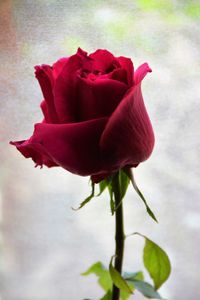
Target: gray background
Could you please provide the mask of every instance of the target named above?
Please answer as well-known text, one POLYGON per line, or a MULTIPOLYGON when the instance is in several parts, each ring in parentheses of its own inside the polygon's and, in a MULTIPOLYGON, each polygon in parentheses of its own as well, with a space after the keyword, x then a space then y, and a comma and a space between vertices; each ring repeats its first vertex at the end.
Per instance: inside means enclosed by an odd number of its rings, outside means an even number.
MULTIPOLYGON (((60 168, 44 169, 35 168, 31 160, 26 160, 12 147, 8 145, 9 141, 27 138, 32 134, 33 124, 41 120, 39 105, 42 97, 40 89, 33 73, 33 66, 37 64, 52 63, 60 57, 73 54, 79 45, 89 53, 103 47, 118 55, 132 57, 135 67, 147 60, 154 72, 149 74, 143 84, 143 93, 147 108, 154 127, 156 138, 155 149, 150 159, 135 170, 136 181, 146 196, 159 221, 158 226, 149 218, 135 192, 130 187, 125 203, 125 220, 127 233, 138 231, 148 236, 164 248, 170 256, 173 268, 170 278, 160 291, 164 298, 175 300, 196 300, 200 298, 199 277, 199 231, 200 227, 199 152, 200 107, 199 100, 199 47, 200 34, 199 13, 200 9, 198 1, 115 1, 38 1, 21 0, 15 1, 0 1, 0 40, 1 44, 0 107, 1 170, 0 177, 1 188, 0 201, 1 232, 0 241, 0 294, 2 300, 78 300, 86 298, 98 299, 104 294, 97 284, 95 276, 83 277, 79 275, 99 259, 106 265, 114 251, 114 220, 109 211, 109 200, 107 194, 95 199, 79 212, 72 211, 71 206, 77 207, 79 203, 90 191, 87 178, 82 178, 71 174, 60 168)), ((135 271, 143 269, 141 255, 143 241, 138 237, 130 237, 126 242, 124 269, 128 271, 135 271)), ((144 299, 137 292, 131 299, 144 299)))

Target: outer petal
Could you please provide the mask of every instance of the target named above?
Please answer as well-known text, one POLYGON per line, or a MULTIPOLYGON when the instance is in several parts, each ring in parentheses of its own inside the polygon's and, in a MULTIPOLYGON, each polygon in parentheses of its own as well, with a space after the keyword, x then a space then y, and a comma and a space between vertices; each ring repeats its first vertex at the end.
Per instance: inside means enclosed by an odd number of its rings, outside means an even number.
POLYGON ((48 103, 44 100, 43 100, 40 105, 40 107, 43 113, 44 117, 44 118, 43 122, 47 123, 51 123, 51 121, 49 115, 47 104, 48 103))
POLYGON ((110 116, 117 106, 122 99, 124 95, 128 88, 127 85, 119 81, 111 79, 98 79, 93 81, 83 78, 79 78, 78 89, 78 96, 79 102, 77 106, 79 109, 78 113, 80 121, 85 120, 97 118, 106 116, 110 116))
POLYGON ((152 70, 147 63, 145 63, 143 64, 137 68, 137 69, 134 74, 134 84, 136 85, 140 83, 146 75, 148 72, 152 72, 152 70))
POLYGON ((54 123, 58 123, 57 113, 56 112, 54 102, 53 91, 52 91, 54 83, 54 80, 51 67, 47 65, 43 65, 41 66, 35 66, 35 75, 38 80, 42 90, 44 98, 46 102, 46 115, 47 117, 46 122, 54 123))
POLYGON ((26 159, 31 157, 32 159, 36 164, 35 166, 43 166, 43 164, 47 166, 48 167, 58 166, 52 159, 43 146, 39 143, 35 143, 31 140, 33 140, 33 137, 32 137, 28 140, 24 140, 20 141, 10 142, 10 144, 16 146, 16 147, 26 159))
POLYGON ((102 161, 100 152, 99 141, 108 119, 105 118, 78 123, 64 124, 50 124, 40 123, 35 125, 35 130, 32 137, 28 141, 12 142, 25 157, 31 157, 38 166, 44 164, 48 166, 55 165, 60 166, 73 173, 78 174, 83 176, 88 175, 95 174, 101 171, 102 161))
POLYGON ((140 83, 138 85, 129 90, 129 91, 110 118, 102 135, 100 145, 106 157, 110 156, 110 161, 106 163, 110 165, 110 169, 119 169, 128 166, 135 166, 149 157, 153 149, 154 143, 154 135, 151 123, 149 118, 143 101, 140 83))

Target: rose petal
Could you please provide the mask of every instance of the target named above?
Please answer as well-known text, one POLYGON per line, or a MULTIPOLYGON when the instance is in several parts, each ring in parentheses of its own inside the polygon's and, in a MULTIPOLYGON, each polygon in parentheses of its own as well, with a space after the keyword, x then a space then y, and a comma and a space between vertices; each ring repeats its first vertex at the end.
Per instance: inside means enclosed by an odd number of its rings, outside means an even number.
POLYGON ((40 107, 43 113, 44 117, 44 118, 43 122, 47 123, 51 123, 51 121, 49 115, 47 104, 48 103, 44 100, 43 100, 40 105, 40 107))
POLYGON ((121 68, 118 68, 113 71, 114 72, 109 73, 109 74, 108 78, 122 82, 126 84, 127 85, 128 85, 128 81, 127 72, 125 69, 121 68))
POLYGON ((60 123, 69 123, 77 121, 77 112, 76 114, 77 106, 77 82, 78 76, 77 78, 78 72, 83 66, 88 68, 91 63, 91 59, 87 57, 87 53, 79 48, 76 54, 70 57, 64 65, 62 70, 55 81, 54 92, 55 105, 59 120, 60 123))
POLYGON ((108 177, 112 175, 112 173, 110 172, 102 172, 104 173, 96 174, 92 175, 91 178, 92 182, 94 183, 98 183, 108 177))
POLYGON ((60 166, 73 173, 78 174, 83 176, 88 175, 95 174, 101 171, 102 161, 100 152, 99 141, 103 130, 108 119, 106 118, 98 119, 80 123, 62 124, 52 124, 40 123, 35 125, 35 129, 32 137, 28 141, 14 142, 10 142, 26 157, 31 157, 37 165, 45 165, 49 166, 50 162, 54 165, 60 166))
POLYGON ((87 52, 83 50, 79 47, 76 54, 81 60, 82 65, 82 69, 85 69, 89 71, 92 71, 93 63, 93 62, 92 58, 88 56, 87 52))
POLYGON ((123 97, 128 88, 126 84, 115 80, 109 79, 101 79, 91 80, 79 77, 78 90, 79 93, 78 95, 79 103, 76 105, 79 109, 78 113, 79 117, 79 121, 97 118, 99 117, 110 116, 117 106, 123 97))
POLYGON ((48 120, 48 122, 53 123, 58 123, 58 121, 57 114, 55 109, 53 93, 52 91, 54 83, 54 80, 52 72, 52 68, 48 65, 42 65, 40 66, 35 66, 35 75, 38 80, 39 83, 42 90, 43 95, 46 102, 46 116, 48 120))
POLYGON ((134 74, 134 84, 136 85, 141 82, 148 72, 152 72, 152 70, 147 63, 145 63, 143 64, 137 68, 137 69, 134 74))
POLYGON ((108 73, 112 71, 113 71, 114 68, 119 67, 120 67, 120 65, 116 58, 113 55, 113 54, 106 50, 100 49, 98 49, 98 50, 88 56, 90 57, 94 60, 93 63, 93 70, 97 70, 103 73, 108 73))
POLYGON ((54 79, 56 79, 62 70, 64 66, 68 60, 68 58, 66 57, 64 57, 60 59, 55 63, 54 63, 52 67, 53 71, 53 75, 54 79))
POLYGON ((124 98, 110 118, 106 126, 101 138, 100 145, 104 153, 105 157, 110 156, 110 161, 106 163, 109 164, 111 169, 118 169, 122 168, 126 166, 134 166, 147 159, 150 155, 153 149, 154 143, 154 135, 151 123, 149 118, 144 104, 142 95, 141 90, 141 85, 139 84, 134 87, 126 94, 124 98))
POLYGON ((54 90, 55 105, 57 114, 59 119, 59 122, 62 123, 76 122, 76 117, 75 113, 77 104, 76 98, 77 100, 76 91, 76 72, 81 66, 81 61, 76 55, 69 58, 69 59, 63 68, 57 79, 55 83, 54 90))
POLYGON ((133 86, 133 80, 134 72, 134 68, 132 60, 130 58, 126 58, 126 57, 121 56, 117 58, 122 68, 126 70, 127 74, 127 79, 129 87, 133 86))
POLYGON ((52 159, 45 149, 40 143, 36 143, 32 141, 33 137, 32 137, 28 140, 24 140, 20 141, 10 142, 10 144, 16 146, 16 147, 26 159, 31 157, 32 159, 36 164, 36 166, 43 166, 43 164, 47 166, 48 167, 58 166, 52 159))

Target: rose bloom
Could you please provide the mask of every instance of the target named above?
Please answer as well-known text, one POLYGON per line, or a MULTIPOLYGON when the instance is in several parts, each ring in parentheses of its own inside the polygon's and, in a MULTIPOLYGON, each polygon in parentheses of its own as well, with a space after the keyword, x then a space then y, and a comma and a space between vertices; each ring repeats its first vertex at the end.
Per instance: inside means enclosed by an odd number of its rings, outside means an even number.
POLYGON ((42 122, 35 124, 33 135, 27 140, 11 142, 26 158, 31 158, 37 165, 50 167, 59 166, 73 173, 84 176, 91 175, 93 182, 98 182, 120 169, 134 167, 148 158, 153 150, 154 142, 154 135, 151 123, 144 104, 141 89, 141 83, 146 74, 151 71, 147 63, 142 64, 135 72, 131 59, 122 56, 116 57, 107 50, 98 50, 89 55, 79 48, 76 54, 66 58, 61 58, 51 66, 43 65, 35 67, 35 75, 39 82, 44 99, 41 103, 41 107, 44 117, 42 122))

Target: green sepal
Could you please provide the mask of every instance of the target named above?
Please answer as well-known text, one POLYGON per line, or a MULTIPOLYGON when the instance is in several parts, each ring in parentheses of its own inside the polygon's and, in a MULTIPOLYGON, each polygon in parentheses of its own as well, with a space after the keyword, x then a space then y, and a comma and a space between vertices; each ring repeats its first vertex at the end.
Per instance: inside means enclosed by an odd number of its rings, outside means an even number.
POLYGON ((110 176, 103 180, 99 183, 99 194, 96 196, 100 196, 106 188, 108 189, 110 197, 110 206, 112 216, 121 204, 126 193, 128 186, 130 182, 130 179, 126 172, 121 169, 120 171, 119 169, 119 177, 120 191, 121 195, 120 196, 121 200, 117 207, 115 207, 114 196, 113 188, 112 183, 113 176, 116 176, 114 175, 110 176))
POLYGON ((98 192, 97 196, 100 196, 104 191, 107 187, 109 182, 107 179, 105 179, 99 182, 99 194, 98 192))
POLYGON ((102 180, 98 183, 99 185, 99 193, 95 196, 100 196, 104 191, 107 187, 108 188, 112 181, 113 175, 112 175, 110 176, 109 176, 102 180))
POLYGON ((113 267, 112 262, 114 257, 112 257, 109 265, 109 269, 110 275, 115 286, 119 288, 120 290, 124 291, 129 294, 133 294, 133 292, 131 288, 127 283, 125 280, 117 270, 113 267))
POLYGON ((130 169, 126 169, 125 171, 126 173, 129 177, 136 192, 139 196, 143 202, 146 208, 146 210, 149 215, 154 221, 158 223, 158 221, 153 212, 150 208, 144 196, 138 187, 135 181, 132 171, 130 169))
POLYGON ((130 179, 126 172, 122 169, 119 172, 119 177, 120 187, 121 195, 121 199, 123 199, 127 191, 130 181, 130 179))
POLYGON ((112 179, 108 184, 107 187, 109 192, 110 198, 110 203, 111 215, 114 215, 115 209, 114 194, 112 183, 112 179))
POLYGON ((147 202, 142 193, 137 186, 135 182, 135 186, 134 187, 136 191, 144 203, 146 208, 147 212, 152 219, 156 222, 158 223, 157 217, 156 219, 154 212, 153 214, 153 212, 150 208, 148 204, 147 203, 147 202))
POLYGON ((129 177, 126 173, 126 172, 121 169, 119 172, 119 176, 120 192, 120 197, 121 201, 120 202, 117 206, 118 207, 114 207, 113 213, 113 215, 116 210, 117 212, 117 210, 120 206, 126 193, 130 182, 130 178, 129 177))
POLYGON ((88 203, 95 195, 94 196, 95 190, 95 185, 91 180, 91 185, 92 189, 91 194, 82 202, 80 204, 78 208, 72 208, 72 209, 77 211, 78 210, 80 209, 88 203))
POLYGON ((110 204, 111 214, 113 215, 115 211, 114 196, 114 194, 112 186, 112 176, 110 176, 103 180, 99 183, 99 194, 96 195, 99 196, 100 196, 107 187, 109 193, 110 199, 110 204))

